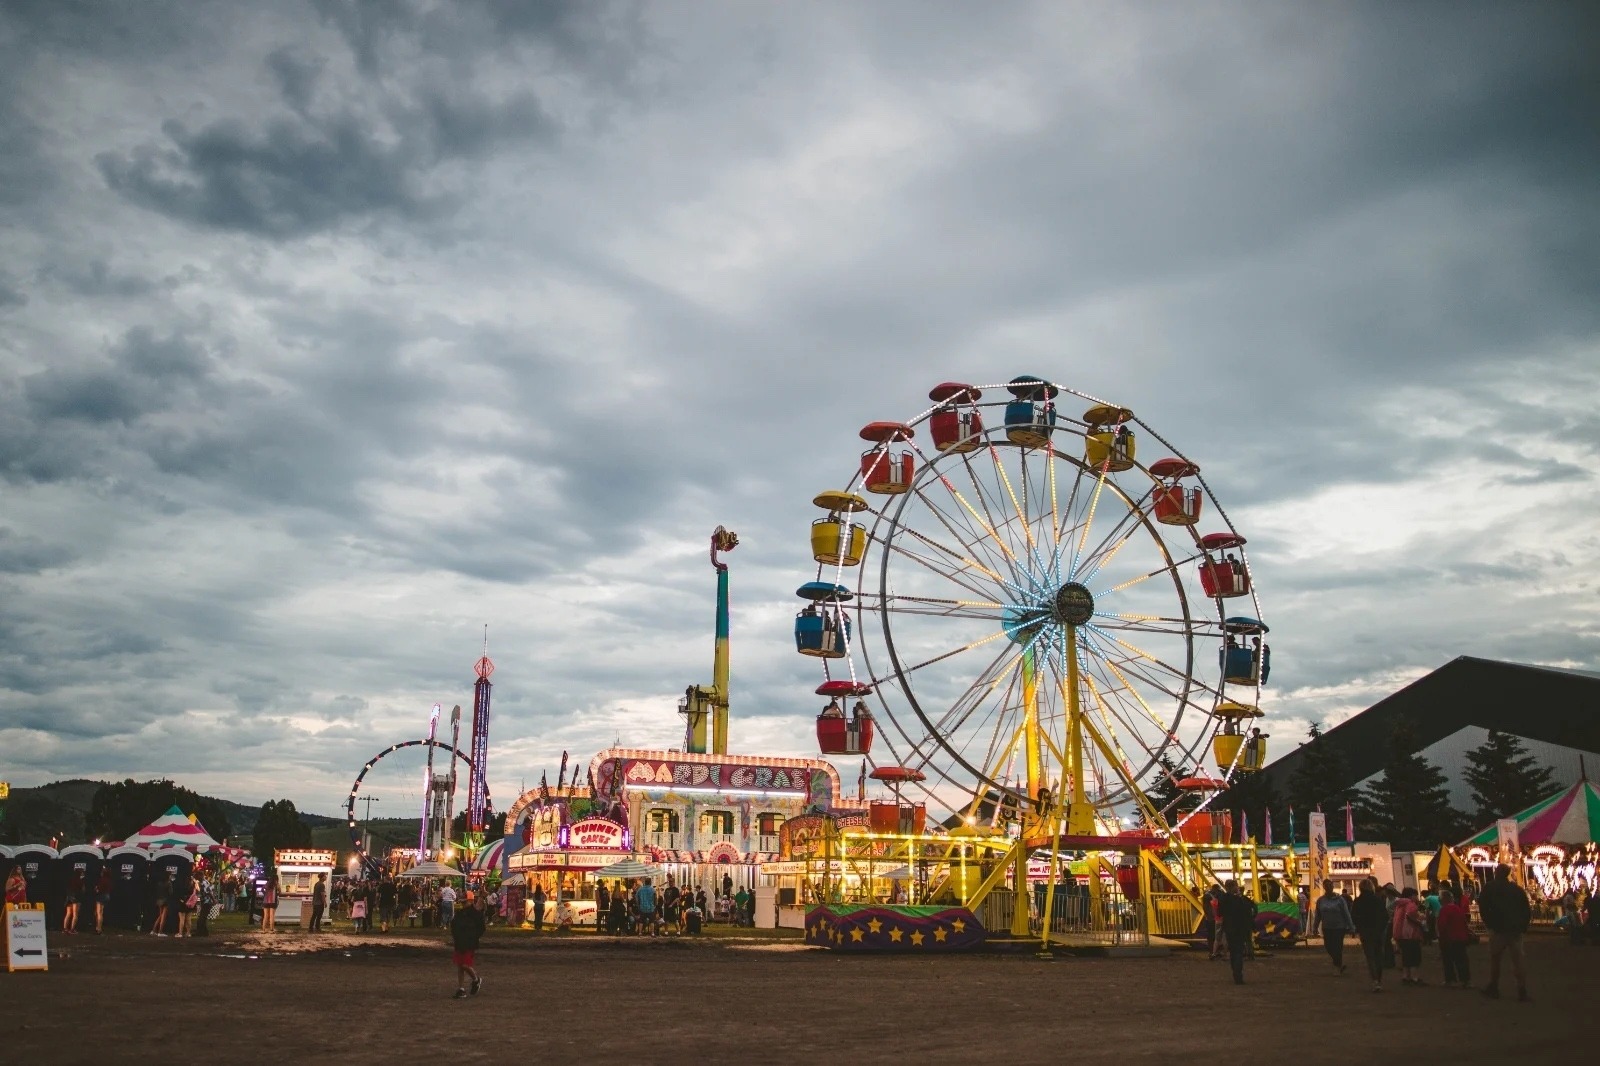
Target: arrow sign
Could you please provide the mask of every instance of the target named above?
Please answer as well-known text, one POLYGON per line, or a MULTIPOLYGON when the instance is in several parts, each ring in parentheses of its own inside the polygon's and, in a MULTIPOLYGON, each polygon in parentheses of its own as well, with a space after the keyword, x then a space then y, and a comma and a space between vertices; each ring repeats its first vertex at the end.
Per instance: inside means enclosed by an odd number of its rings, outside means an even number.
POLYGON ((26 970, 48 970, 46 931, 46 912, 42 909, 17 909, 7 906, 4 910, 4 925, 7 953, 7 971, 26 970))

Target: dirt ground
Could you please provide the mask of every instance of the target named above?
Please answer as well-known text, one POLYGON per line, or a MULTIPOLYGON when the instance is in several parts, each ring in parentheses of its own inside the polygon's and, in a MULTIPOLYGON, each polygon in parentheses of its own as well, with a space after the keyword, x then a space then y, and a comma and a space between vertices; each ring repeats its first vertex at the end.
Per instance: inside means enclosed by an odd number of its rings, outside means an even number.
MULTIPOLYGON (((0 974, 0 1061, 17 1063, 208 1062, 258 1063, 444 1061, 454 1062, 756 1063, 945 1062, 1060 1063, 1174 1056, 1247 1062, 1286 1056, 1297 1062, 1403 1061, 1508 1062, 1593 1048, 1600 1035, 1600 948, 1575 949, 1553 936, 1529 939, 1532 1004, 1439 987, 1438 957, 1429 952, 1429 987, 1369 992, 1355 951, 1348 976, 1335 976, 1320 949, 1298 947, 1248 965, 1246 986, 1233 986, 1225 966, 1193 951, 1144 960, 1067 957, 1044 963, 1026 955, 844 957, 789 941, 538 939, 522 934, 491 935, 478 955, 484 988, 478 997, 453 1001, 454 972, 443 936, 418 931, 384 936, 225 933, 207 939, 171 940, 132 935, 53 937, 49 973, 0 974)), ((1475 978, 1487 970, 1486 948, 1473 948, 1475 978)))

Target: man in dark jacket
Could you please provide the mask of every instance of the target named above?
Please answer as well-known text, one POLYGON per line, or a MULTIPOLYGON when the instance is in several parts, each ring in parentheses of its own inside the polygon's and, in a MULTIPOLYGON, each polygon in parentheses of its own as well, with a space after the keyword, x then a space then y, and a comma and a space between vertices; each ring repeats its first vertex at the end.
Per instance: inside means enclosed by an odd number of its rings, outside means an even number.
POLYGON ((1226 894, 1222 897, 1219 907, 1223 930, 1226 938, 1234 984, 1243 984, 1243 962, 1253 936, 1257 909, 1254 902, 1242 894, 1236 880, 1229 879, 1226 883, 1226 894))
POLYGON ((1510 866, 1499 864, 1491 881, 1478 898, 1480 916, 1490 932, 1490 974, 1482 995, 1491 998, 1499 998, 1498 986, 1502 957, 1508 954, 1518 987, 1518 1000, 1530 1000, 1526 986, 1523 938, 1531 919, 1531 908, 1525 891, 1510 879, 1510 866))
POLYGON ((483 896, 480 891, 470 898, 467 905, 457 910, 451 919, 450 928, 454 948, 453 959, 458 971, 458 985, 453 998, 465 998, 468 994, 468 983, 470 979, 470 995, 478 994, 482 981, 475 968, 475 952, 485 931, 485 921, 483 913, 483 896))
POLYGON ((1350 909, 1373 986, 1371 991, 1382 992, 1383 952, 1388 930, 1389 918, 1384 901, 1374 878, 1368 877, 1361 884, 1359 892, 1350 909))

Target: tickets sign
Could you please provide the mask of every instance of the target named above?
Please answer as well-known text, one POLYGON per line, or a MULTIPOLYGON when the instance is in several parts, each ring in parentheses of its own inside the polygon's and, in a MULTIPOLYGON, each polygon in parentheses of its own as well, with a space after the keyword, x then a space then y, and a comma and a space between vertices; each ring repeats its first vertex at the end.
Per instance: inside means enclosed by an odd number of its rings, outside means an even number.
POLYGON ((274 864, 280 868, 285 866, 298 867, 302 866, 313 867, 331 867, 335 864, 336 852, 331 850, 304 849, 300 850, 274 850, 274 864))

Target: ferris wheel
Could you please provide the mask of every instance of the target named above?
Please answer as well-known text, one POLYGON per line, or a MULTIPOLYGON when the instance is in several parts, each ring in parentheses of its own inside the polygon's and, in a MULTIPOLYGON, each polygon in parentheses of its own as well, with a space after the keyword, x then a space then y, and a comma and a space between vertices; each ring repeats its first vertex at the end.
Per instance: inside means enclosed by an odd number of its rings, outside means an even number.
POLYGON ((1023 836, 1043 838, 1046 824, 1075 835, 1104 835, 1125 818, 1165 832, 1179 821, 1153 806, 1145 794, 1167 774, 1189 772, 1180 786, 1211 794, 1264 761, 1265 742, 1254 723, 1271 661, 1262 614, 1240 536, 1202 478, 1198 467, 1130 411, 1031 375, 1000 385, 940 384, 928 393, 933 405, 905 422, 873 422, 859 431, 868 444, 845 488, 821 492, 813 502, 827 513, 811 525, 815 577, 797 590, 806 603, 794 622, 797 651, 822 661, 825 704, 816 724, 823 754, 867 756, 880 780, 921 788, 942 808, 1019 822, 1023 836), (1141 435, 1160 457, 1146 465, 1137 449, 1141 435), (1220 777, 1197 771, 1211 759, 1220 777))

